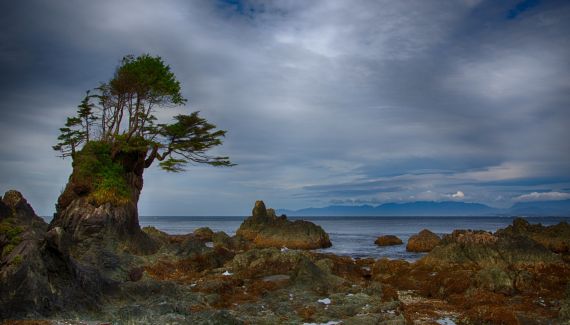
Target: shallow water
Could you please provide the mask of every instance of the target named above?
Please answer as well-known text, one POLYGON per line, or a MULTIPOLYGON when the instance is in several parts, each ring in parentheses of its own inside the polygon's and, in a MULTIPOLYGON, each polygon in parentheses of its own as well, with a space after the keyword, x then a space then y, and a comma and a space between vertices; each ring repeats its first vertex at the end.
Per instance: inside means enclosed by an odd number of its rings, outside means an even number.
MULTIPOLYGON (((362 258, 367 257, 377 258, 384 257, 395 259, 415 260, 423 255, 421 254, 406 252, 405 245, 410 236, 426 228, 440 235, 451 232, 456 229, 468 229, 494 231, 512 224, 513 218, 507 217, 309 217, 305 218, 297 217, 290 217, 290 219, 302 219, 309 220, 322 226, 329 235, 333 246, 319 251, 362 258), (386 234, 396 235, 404 241, 403 245, 384 247, 378 247, 373 242, 378 236, 386 234)), ((201 227, 208 227, 215 231, 223 231, 233 236, 245 217, 189 217, 148 216, 139 218, 142 226, 153 226, 170 234, 183 234, 190 233, 195 229, 201 227)), ((530 217, 526 219, 532 223, 541 223, 545 225, 551 225, 563 221, 570 221, 570 218, 552 217, 530 217)))

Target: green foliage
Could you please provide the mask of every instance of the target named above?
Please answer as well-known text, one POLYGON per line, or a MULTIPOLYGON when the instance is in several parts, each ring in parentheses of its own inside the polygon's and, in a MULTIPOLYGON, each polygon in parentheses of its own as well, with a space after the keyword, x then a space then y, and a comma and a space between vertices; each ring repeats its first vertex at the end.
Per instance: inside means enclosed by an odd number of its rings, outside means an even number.
POLYGON ((15 247, 16 245, 9 243, 11 244, 8 244, 3 247, 1 256, 4 257, 5 257, 11 253, 15 247))
POLYGON ((81 184, 87 184, 92 187, 90 197, 95 203, 100 204, 109 202, 116 205, 128 202, 130 198, 130 192, 125 177, 125 173, 121 164, 112 160, 111 156, 112 148, 110 144, 98 141, 91 141, 77 154, 73 162, 75 182, 81 184))
POLYGON ((169 103, 177 105, 184 104, 186 101, 180 93, 181 88, 179 82, 171 71, 169 66, 164 63, 160 57, 153 57, 147 54, 136 57, 129 55, 124 57, 121 65, 117 70, 114 77, 109 83, 112 90, 116 93, 130 93, 135 94, 142 99, 149 99, 157 103, 169 103))
POLYGON ((160 167, 167 171, 174 172, 183 171, 186 164, 190 162, 208 164, 214 166, 233 166, 228 157, 213 157, 206 154, 209 149, 222 144, 222 138, 225 137, 226 131, 221 130, 217 130, 215 125, 200 117, 198 112, 194 112, 190 115, 179 115, 175 116, 176 123, 168 125, 164 124, 159 125, 160 130, 159 133, 163 138, 164 142, 168 144, 166 153, 163 158, 168 157, 168 159, 160 163, 160 167))
POLYGON ((11 241, 16 238, 20 238, 18 236, 23 232, 23 228, 19 226, 13 225, 10 221, 10 219, 6 219, 0 223, 0 234, 2 234, 8 238, 11 241))
POLYGON ((9 218, 4 220, 0 223, 0 233, 7 238, 7 244, 2 248, 1 257, 4 257, 10 254, 17 245, 21 243, 22 239, 20 235, 21 235, 24 230, 22 227, 13 224, 13 219, 9 218))
POLYGON ((227 131, 220 130, 194 112, 189 115, 179 115, 175 117, 175 122, 170 124, 159 124, 154 114, 157 109, 184 105, 186 100, 181 93, 181 85, 170 68, 160 57, 144 54, 137 57, 131 55, 125 56, 115 71, 113 78, 97 87, 92 95, 89 90, 79 105, 75 116, 69 117, 53 149, 60 152, 62 158, 70 156, 74 159, 74 181, 82 191, 90 193, 92 199, 98 203, 105 202, 119 203, 128 201, 130 191, 125 179, 125 171, 117 157, 122 154, 139 153, 145 168, 150 167, 156 159, 160 162, 160 167, 166 171, 175 172, 183 171, 185 166, 190 163, 208 164, 214 166, 233 166, 228 157, 207 155, 208 150, 221 145, 227 131))
POLYGON ((18 266, 22 263, 23 259, 21 255, 16 255, 18 256, 15 256, 13 260, 12 259, 12 263, 16 266, 18 266))

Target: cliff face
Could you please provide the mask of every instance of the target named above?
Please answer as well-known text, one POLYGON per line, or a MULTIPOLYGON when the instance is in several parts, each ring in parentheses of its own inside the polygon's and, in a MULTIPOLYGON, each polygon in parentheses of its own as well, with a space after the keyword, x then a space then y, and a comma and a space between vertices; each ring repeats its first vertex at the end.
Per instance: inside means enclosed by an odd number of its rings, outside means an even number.
POLYGON ((69 234, 73 242, 79 243, 85 248, 91 244, 101 244, 103 238, 108 243, 122 244, 133 253, 145 253, 153 250, 154 246, 150 239, 142 232, 139 225, 137 205, 143 185, 143 174, 145 162, 146 149, 137 148, 112 154, 112 149, 108 144, 97 142, 90 142, 74 157, 72 173, 64 190, 58 199, 55 216, 48 229, 59 227, 69 234))

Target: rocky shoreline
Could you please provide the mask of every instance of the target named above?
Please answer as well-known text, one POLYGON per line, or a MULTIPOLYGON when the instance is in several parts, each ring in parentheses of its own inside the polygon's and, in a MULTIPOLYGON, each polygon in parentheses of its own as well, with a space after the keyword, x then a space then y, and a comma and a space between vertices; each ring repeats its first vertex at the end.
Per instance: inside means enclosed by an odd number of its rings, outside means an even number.
POLYGON ((49 226, 37 216, 21 194, 10 190, 0 200, 0 319, 6 324, 165 324, 500 324, 570 324, 570 225, 563 223, 553 226, 531 225, 523 219, 516 219, 512 225, 495 233, 469 230, 458 230, 437 239, 427 232, 418 233, 410 249, 429 251, 425 257, 413 263, 400 260, 377 259, 358 259, 314 252, 309 249, 331 246, 330 240, 322 228, 309 222, 291 222, 284 216, 278 217, 260 201, 256 203, 251 217, 245 220, 235 237, 203 227, 188 235, 170 235, 151 227, 139 228, 136 210, 108 205, 92 207, 78 199, 69 201, 49 226))

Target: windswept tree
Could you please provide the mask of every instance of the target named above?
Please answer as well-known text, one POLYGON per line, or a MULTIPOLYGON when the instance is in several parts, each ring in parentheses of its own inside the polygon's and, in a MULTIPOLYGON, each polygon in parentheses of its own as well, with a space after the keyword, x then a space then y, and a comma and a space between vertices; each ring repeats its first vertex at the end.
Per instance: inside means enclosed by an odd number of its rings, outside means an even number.
POLYGON ((154 57, 146 54, 136 57, 131 55, 124 57, 113 78, 97 87, 94 94, 87 93, 78 108, 77 115, 69 118, 58 139, 59 143, 53 147, 64 157, 73 156, 81 146, 93 140, 111 144, 113 158, 120 151, 130 147, 144 148, 148 149, 148 156, 145 160, 145 167, 150 167, 155 160, 161 161, 160 166, 167 171, 176 172, 184 170, 184 166, 189 163, 201 163, 216 166, 232 166, 230 160, 224 156, 215 156, 207 154, 208 150, 221 144, 226 131, 216 130, 216 126, 201 118, 197 112, 186 115, 175 116, 175 123, 169 124, 157 123, 155 112, 160 109, 183 105, 187 102, 181 94, 180 83, 160 57, 154 57))
POLYGON ((87 196, 90 201, 97 204, 109 202, 118 204, 130 201, 136 204, 142 185, 142 170, 151 166, 157 160, 162 169, 172 172, 182 172, 188 164, 206 164, 214 166, 233 166, 228 157, 209 154, 210 149, 222 144, 226 131, 219 130, 196 112, 186 115, 176 115, 172 123, 161 123, 155 114, 159 110, 183 105, 188 101, 182 96, 180 83, 170 68, 161 58, 145 54, 137 57, 131 55, 124 57, 110 80, 91 91, 88 91, 78 107, 76 115, 68 118, 53 149, 59 152, 61 157, 72 157, 74 170, 69 183, 58 201, 58 212, 78 197, 87 196))

